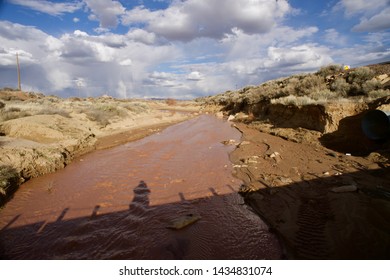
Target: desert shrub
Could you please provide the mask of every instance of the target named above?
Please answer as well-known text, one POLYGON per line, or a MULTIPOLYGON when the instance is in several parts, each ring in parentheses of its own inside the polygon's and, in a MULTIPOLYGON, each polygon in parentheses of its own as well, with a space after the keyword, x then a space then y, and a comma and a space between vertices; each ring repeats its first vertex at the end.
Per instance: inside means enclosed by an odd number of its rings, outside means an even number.
MULTIPOLYGON (((264 89, 265 89, 264 95, 270 98, 276 98, 276 96, 285 96, 290 95, 288 87, 289 82, 284 79, 285 80, 278 80, 267 82, 267 83, 264 89)), ((299 81, 299 78, 295 77, 293 77, 289 80, 293 81, 290 83, 294 84, 295 81, 299 81), (297 78, 298 80, 294 79, 297 78)), ((293 93, 290 94, 294 94, 295 94, 295 89, 293 89, 293 93)))
POLYGON ((136 102, 130 102, 132 103, 127 103, 121 104, 121 108, 122 107, 129 111, 137 114, 149 111, 149 106, 144 103, 136 102))
POLYGON ((356 83, 352 83, 350 86, 348 93, 348 96, 355 96, 364 95, 364 92, 362 88, 361 84, 356 83))
POLYGON ((4 103, 0 101, 0 109, 3 109, 5 107, 5 103, 4 103))
POLYGON ((105 102, 102 106, 102 104, 96 104, 90 108, 83 108, 78 111, 81 113, 85 113, 88 119, 96 122, 103 126, 108 126, 106 125, 110 124, 110 120, 117 117, 123 117, 128 114, 127 113, 123 107, 114 105, 115 104, 105 104, 105 102))
POLYGON ((35 104, 42 105, 46 102, 45 101, 44 99, 32 99, 28 101, 28 104, 35 104))
POLYGON ((349 72, 347 76, 347 82, 351 84, 356 84, 361 86, 362 84, 368 80, 371 80, 374 76, 375 74, 373 70, 367 67, 359 67, 349 72))
POLYGON ((298 77, 293 77, 289 79, 288 80, 286 84, 281 83, 281 89, 274 91, 275 93, 278 92, 286 96, 291 95, 297 95, 299 90, 299 86, 300 80, 298 77))
POLYGON ((240 92, 236 91, 234 92, 229 93, 229 99, 232 101, 230 102, 237 103, 241 103, 244 97, 240 92))
POLYGON ((14 100, 14 96, 12 95, 5 94, 3 95, 4 94, 0 95, 0 99, 6 101, 14 100))
POLYGON ((339 94, 341 96, 345 97, 347 96, 349 91, 350 91, 350 84, 347 83, 344 78, 336 78, 330 85, 330 89, 335 92, 339 94))
POLYGON ((8 197, 18 188, 21 179, 19 174, 16 169, 10 166, 6 166, 2 165, 1 167, 0 165, 0 206, 4 204, 7 197, 8 197))
POLYGON ((47 96, 46 99, 48 101, 52 103, 58 103, 62 100, 58 97, 53 95, 49 95, 51 96, 47 96))
POLYGON ((2 110, 2 112, 0 116, 0 120, 4 121, 8 120, 21 118, 34 115, 52 115, 57 114, 69 118, 70 116, 68 112, 62 109, 47 105, 42 107, 42 104, 39 104, 35 102, 31 102, 13 103, 14 107, 8 107, 2 110))
POLYGON ((9 87, 5 87, 1 90, 4 91, 20 91, 18 89, 9 87))
POLYGON ((334 75, 343 71, 343 67, 340 65, 336 64, 332 64, 324 67, 321 67, 320 69, 316 74, 323 77, 324 78, 330 75, 334 75))
POLYGON ((318 91, 309 94, 309 97, 315 100, 323 102, 326 102, 330 100, 335 100, 343 97, 339 92, 328 90, 330 89, 326 89, 318 91))
POLYGON ((262 88, 256 87, 258 88, 254 88, 246 93, 243 99, 243 103, 244 102, 247 104, 255 104, 260 102, 265 99, 265 96, 261 89, 262 88))
POLYGON ((363 82, 362 89, 365 94, 367 94, 372 91, 376 91, 382 88, 383 87, 381 83, 377 80, 374 79, 370 80, 369 80, 364 83, 363 82))
POLYGON ((246 93, 255 87, 253 86, 247 86, 237 91, 240 92, 238 93, 242 94, 246 93))
POLYGON ((94 121, 100 124, 105 127, 106 126, 110 123, 108 113, 107 115, 104 111, 94 108, 86 111, 85 112, 89 120, 94 121))
POLYGON ((350 96, 366 95, 368 89, 374 85, 369 83, 365 85, 366 89, 363 86, 365 83, 373 78, 375 74, 373 70, 367 67, 359 67, 349 72, 346 78, 347 82, 351 84, 348 94, 350 96))
POLYGON ((272 104, 276 104, 291 105, 299 106, 311 104, 315 104, 319 102, 317 102, 308 96, 300 96, 288 95, 290 96, 280 97, 282 98, 272 99, 271 102, 272 104))
POLYGON ((16 107, 11 107, 7 108, 6 112, 21 112, 21 109, 16 107))
POLYGON ((390 90, 378 89, 380 90, 374 90, 369 92, 367 95, 369 98, 373 98, 374 99, 383 97, 390 96, 390 90))
POLYGON ((115 104, 105 104, 97 107, 99 108, 98 109, 103 111, 106 112, 109 117, 123 117, 127 115, 127 113, 122 107, 115 104))
POLYGON ((228 96, 227 96, 223 94, 220 94, 214 97, 212 97, 207 101, 211 104, 227 105, 227 104, 229 100, 228 96))
POLYGON ((324 78, 320 76, 310 74, 305 77, 300 82, 296 84, 295 90, 298 96, 302 96, 307 95, 314 91, 320 91, 326 89, 326 84, 324 78))
POLYGON ((13 119, 23 118, 24 117, 31 116, 31 113, 24 111, 23 111, 19 108, 11 107, 4 110, 3 111, 0 116, 0 121, 5 121, 13 119))
POLYGON ((70 118, 70 113, 62 109, 57 108, 53 108, 47 107, 42 109, 38 112, 36 113, 39 115, 56 115, 54 114, 60 115, 67 118, 70 118))

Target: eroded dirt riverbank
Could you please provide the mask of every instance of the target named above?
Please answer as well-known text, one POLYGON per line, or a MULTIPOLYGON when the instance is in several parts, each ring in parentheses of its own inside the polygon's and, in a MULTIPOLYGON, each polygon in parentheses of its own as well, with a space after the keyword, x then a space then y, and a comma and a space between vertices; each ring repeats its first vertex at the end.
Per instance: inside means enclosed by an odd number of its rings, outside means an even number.
POLYGON ((232 176, 232 168, 228 154, 234 147, 223 145, 222 141, 233 139, 239 143, 240 133, 227 123, 210 116, 202 116, 170 127, 155 135, 108 150, 99 151, 86 155, 59 172, 30 180, 17 191, 14 197, 0 213, 0 250, 2 258, 17 259, 264 259, 282 259, 282 251, 275 235, 269 232, 267 225, 244 205, 243 199, 237 194, 241 181, 232 176), (173 220, 191 216, 200 217, 198 221, 180 230, 170 229, 173 220))
POLYGON ((237 122, 237 127, 243 132, 242 143, 232 152, 230 157, 235 167, 235 175, 244 181, 244 186, 241 190, 247 204, 270 225, 271 229, 279 235, 287 249, 287 257, 293 259, 390 259, 390 176, 389 167, 384 164, 373 163, 370 159, 336 152, 317 145, 302 143, 296 143, 259 131, 237 122))

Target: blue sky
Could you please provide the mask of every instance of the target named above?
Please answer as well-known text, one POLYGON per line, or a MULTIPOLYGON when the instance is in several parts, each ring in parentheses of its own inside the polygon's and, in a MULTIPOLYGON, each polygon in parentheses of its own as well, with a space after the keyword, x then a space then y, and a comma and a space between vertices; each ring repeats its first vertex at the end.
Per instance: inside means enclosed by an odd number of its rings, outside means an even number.
POLYGON ((334 63, 357 66, 390 60, 390 0, 339 0, 323 1, 301 0, 134 0, 127 1, 99 0, 51 1, 47 0, 0 0, 0 87, 17 87, 15 57, 18 52, 21 68, 23 89, 62 96, 98 96, 105 94, 123 98, 138 97, 144 98, 157 97, 189 98, 215 94, 249 85, 257 85, 267 80, 299 73, 317 71, 320 67, 334 63))

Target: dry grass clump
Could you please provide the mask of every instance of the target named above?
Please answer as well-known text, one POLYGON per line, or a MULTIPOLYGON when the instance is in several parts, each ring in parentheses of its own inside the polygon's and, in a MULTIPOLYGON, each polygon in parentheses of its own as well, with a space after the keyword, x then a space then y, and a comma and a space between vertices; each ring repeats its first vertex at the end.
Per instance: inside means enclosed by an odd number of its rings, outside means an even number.
POLYGON ((278 104, 289 105, 300 106, 312 104, 318 104, 318 101, 317 101, 313 99, 308 96, 298 96, 291 95, 287 96, 271 100, 271 104, 278 104))
POLYGON ((347 79, 348 83, 352 84, 354 83, 362 85, 365 81, 370 80, 374 77, 375 73, 373 70, 368 67, 358 67, 360 68, 356 68, 349 72, 346 79, 347 79))
POLYGON ((31 113, 24 111, 23 112, 20 108, 10 107, 9 108, 3 109, 0 116, 0 121, 5 121, 13 119, 23 118, 24 117, 31 116, 31 113))
POLYGON ((372 99, 382 98, 383 97, 390 96, 390 90, 378 89, 380 90, 374 90, 369 92, 368 95, 369 98, 372 99))
POLYGON ((149 107, 146 103, 136 102, 125 102, 127 103, 122 103, 120 106, 133 113, 138 114, 142 113, 147 112, 151 109, 149 107))
POLYGON ((104 127, 110 124, 110 116, 103 111, 96 108, 92 108, 94 109, 90 109, 84 112, 87 116, 88 119, 90 120, 98 123, 104 127))
POLYGON ((295 90, 298 96, 302 96, 309 95, 314 92, 317 92, 325 90, 327 88, 326 85, 325 81, 323 77, 316 75, 310 74, 306 76, 303 79, 295 85, 295 90))
POLYGON ((80 113, 85 113, 88 119, 95 122, 99 123, 100 125, 104 127, 110 124, 112 119, 120 117, 125 117, 127 114, 126 110, 122 107, 115 104, 105 103, 99 103, 97 104, 91 104, 91 106, 82 108, 77 111, 80 113))
POLYGON ((4 204, 6 199, 18 188, 21 179, 19 174, 16 169, 10 166, 6 166, 2 165, 0 167, 0 207, 4 204))
POLYGON ((320 70, 316 72, 316 75, 322 76, 324 78, 331 75, 335 75, 343 71, 344 70, 342 65, 334 64, 330 64, 332 65, 325 66, 320 68, 320 70))
POLYGON ((376 91, 382 89, 383 85, 379 81, 375 79, 370 79, 372 80, 368 80, 362 84, 362 89, 365 94, 368 94, 372 91, 376 91))
POLYGON ((365 83, 373 78, 375 74, 374 71, 367 67, 360 67, 348 72, 348 73, 347 77, 346 75, 346 80, 350 85, 350 89, 348 93, 349 96, 354 96, 365 95, 369 93, 364 90, 363 86, 365 83))
POLYGON ((23 101, 23 99, 17 95, 5 94, 4 94, 0 92, 1 93, 0 95, 0 99, 6 101, 23 101))
POLYGON ((4 104, 4 106, 1 110, 0 121, 4 121, 26 117, 36 115, 53 115, 57 114, 69 118, 70 116, 68 112, 61 108, 53 106, 53 104, 45 104, 43 100, 43 102, 36 102, 35 100, 32 102, 27 102, 13 101, 9 103, 4 104))
POLYGON ((325 88, 325 89, 317 91, 315 91, 309 94, 308 96, 314 100, 319 101, 319 103, 325 103, 329 101, 334 101, 342 99, 344 97, 339 92, 328 90, 330 89, 325 88))
POLYGON ((43 108, 36 114, 39 115, 60 115, 67 118, 70 118, 70 113, 60 108, 56 108, 46 107, 47 108, 43 108))
POLYGON ((121 100, 110 98, 97 98, 99 99, 91 98, 86 99, 76 98, 69 98, 62 103, 62 107, 63 106, 77 114, 85 114, 88 119, 95 122, 104 127, 112 123, 114 119, 126 118, 130 114, 139 114, 143 113, 148 112, 150 108, 145 102, 132 100, 121 100))
POLYGON ((347 96, 350 89, 350 84, 346 82, 347 81, 343 78, 339 77, 340 78, 336 78, 330 85, 330 90, 339 94, 340 96, 345 97, 347 96))

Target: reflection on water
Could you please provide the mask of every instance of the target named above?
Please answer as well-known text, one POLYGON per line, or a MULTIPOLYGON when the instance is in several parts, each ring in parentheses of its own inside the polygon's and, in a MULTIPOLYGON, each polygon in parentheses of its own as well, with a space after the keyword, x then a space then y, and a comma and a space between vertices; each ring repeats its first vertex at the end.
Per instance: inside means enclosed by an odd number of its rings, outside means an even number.
POLYGON ((227 156, 232 146, 224 146, 221 141, 229 139, 239 139, 240 134, 227 123, 210 116, 202 116, 168 128, 161 133, 108 150, 94 152, 56 173, 32 180, 23 185, 14 197, 0 213, 0 253, 3 258, 36 259, 260 259, 281 258, 281 252, 277 239, 269 232, 267 227, 259 218, 246 208, 237 192, 240 182, 231 176, 231 165, 227 156), (201 216, 200 220, 179 230, 168 228, 172 221, 189 215, 201 216))

